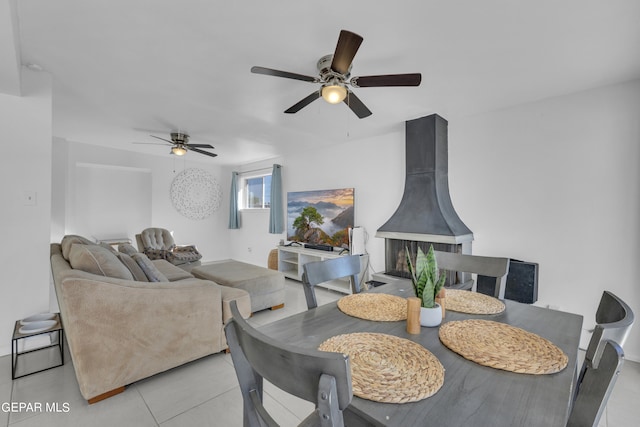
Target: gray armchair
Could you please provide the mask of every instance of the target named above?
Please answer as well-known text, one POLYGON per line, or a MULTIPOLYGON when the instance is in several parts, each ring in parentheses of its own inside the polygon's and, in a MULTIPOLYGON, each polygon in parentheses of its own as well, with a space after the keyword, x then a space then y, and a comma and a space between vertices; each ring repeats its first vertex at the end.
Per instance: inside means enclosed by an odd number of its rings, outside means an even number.
POLYGON ((174 240, 171 234, 168 230, 161 228, 148 228, 136 235, 136 239, 139 251, 144 253, 150 260, 159 259, 164 259, 175 265, 189 264, 198 263, 202 256, 194 245, 179 246, 175 244, 174 240))

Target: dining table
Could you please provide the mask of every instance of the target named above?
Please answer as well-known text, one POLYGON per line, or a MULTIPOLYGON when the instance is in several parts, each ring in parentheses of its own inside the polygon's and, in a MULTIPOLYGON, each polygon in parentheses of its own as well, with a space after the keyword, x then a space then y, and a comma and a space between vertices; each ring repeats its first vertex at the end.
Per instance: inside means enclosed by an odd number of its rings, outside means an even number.
MULTIPOLYGON (((482 319, 503 323, 539 336, 557 346, 567 357, 567 365, 559 372, 548 374, 533 374, 513 372, 482 365, 463 357, 445 346, 439 337, 439 327, 421 327, 419 334, 408 334, 406 320, 392 321, 372 321, 346 314, 339 309, 336 301, 288 317, 260 327, 261 332, 280 341, 303 348, 315 349, 328 339, 339 335, 365 332, 391 335, 417 343, 433 354, 441 363, 444 370, 444 381, 436 393, 417 402, 399 403, 383 403, 354 395, 348 410, 349 416, 358 420, 357 425, 388 426, 416 426, 543 427, 566 426, 572 399, 578 356, 578 349, 583 320, 581 315, 531 305, 504 299, 505 310, 497 314, 469 314, 447 310, 440 328, 449 322, 471 319, 482 319)), ((367 291, 405 297, 415 296, 411 282, 401 280, 373 288, 367 291)))

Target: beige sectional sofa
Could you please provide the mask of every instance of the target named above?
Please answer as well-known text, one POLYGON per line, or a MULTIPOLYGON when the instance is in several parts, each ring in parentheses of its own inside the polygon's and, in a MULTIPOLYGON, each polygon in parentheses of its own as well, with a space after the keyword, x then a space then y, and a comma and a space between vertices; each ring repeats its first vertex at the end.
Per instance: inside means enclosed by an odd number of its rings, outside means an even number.
POLYGON ((231 316, 229 305, 232 300, 236 300, 243 316, 249 317, 252 311, 249 294, 243 290, 221 286, 211 281, 194 278, 191 274, 163 260, 150 261, 136 255, 133 247, 124 248, 129 255, 95 244, 79 236, 65 236, 61 244, 51 243, 51 267, 63 325, 81 394, 91 403, 121 391, 126 385, 208 355, 225 350, 227 346, 223 328, 231 316), (147 268, 151 270, 152 281, 145 275, 147 268))

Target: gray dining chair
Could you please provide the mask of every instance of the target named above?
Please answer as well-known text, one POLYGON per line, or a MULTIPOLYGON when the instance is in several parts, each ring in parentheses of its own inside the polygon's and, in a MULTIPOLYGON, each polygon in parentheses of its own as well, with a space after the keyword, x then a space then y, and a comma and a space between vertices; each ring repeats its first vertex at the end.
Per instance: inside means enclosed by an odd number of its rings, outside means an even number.
POLYGON ((597 369, 604 347, 604 341, 609 340, 614 341, 623 348, 632 326, 634 322, 634 314, 630 307, 621 299, 609 291, 604 291, 596 312, 596 325, 593 331, 585 356, 585 362, 582 367, 583 372, 587 364, 597 369))
POLYGON ((634 314, 630 307, 622 300, 614 294, 608 291, 604 291, 596 312, 596 326, 592 331, 592 335, 585 353, 585 358, 579 371, 575 371, 574 378, 573 403, 575 402, 580 391, 581 385, 585 376, 589 369, 598 369, 607 341, 611 341, 623 348, 632 326, 634 322, 634 314))
MULTIPOLYGON (((461 272, 471 273, 493 278, 495 279, 494 296, 499 299, 504 299, 507 275, 509 271, 509 258, 493 257, 460 254, 448 252, 434 251, 439 269, 461 272)), ((474 283, 472 290, 476 291, 476 286, 474 283)))
POLYGON ((302 277, 303 287, 308 308, 309 309, 317 307, 317 301, 314 289, 316 285, 333 280, 349 277, 350 279, 352 293, 360 293, 361 290, 359 280, 359 276, 361 272, 360 255, 350 255, 337 258, 320 261, 310 262, 303 265, 303 273, 302 277))
POLYGON ((602 343, 602 350, 598 368, 588 366, 581 378, 576 396, 568 420, 567 427, 597 427, 620 372, 624 361, 624 353, 622 349, 616 342, 609 340, 604 340, 602 343))
POLYGON ((244 427, 278 426, 277 422, 268 413, 263 404, 263 378, 285 392, 316 404, 316 408, 299 426, 344 427, 343 413, 353 398, 349 357, 343 354, 298 348, 275 340, 261 333, 248 324, 239 313, 236 302, 231 301, 232 320, 225 326, 226 335, 243 398, 243 415, 244 427))

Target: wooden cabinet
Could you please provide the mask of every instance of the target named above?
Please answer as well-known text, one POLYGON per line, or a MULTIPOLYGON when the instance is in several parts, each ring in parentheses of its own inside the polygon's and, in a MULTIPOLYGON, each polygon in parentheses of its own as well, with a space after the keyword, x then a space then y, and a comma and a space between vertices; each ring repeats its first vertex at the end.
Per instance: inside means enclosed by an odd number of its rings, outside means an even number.
MULTIPOLYGON (((309 262, 321 261, 340 257, 339 252, 332 252, 293 246, 278 246, 278 270, 284 274, 287 278, 302 281, 303 265, 309 262)), ((351 286, 348 278, 328 282, 318 285, 330 289, 347 294, 351 294, 351 286)), ((367 279, 368 263, 368 255, 361 255, 361 273, 359 277, 361 288, 367 279)))

